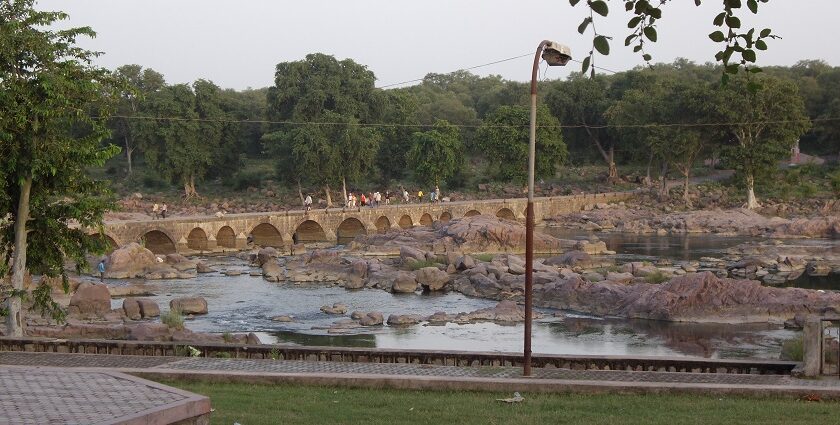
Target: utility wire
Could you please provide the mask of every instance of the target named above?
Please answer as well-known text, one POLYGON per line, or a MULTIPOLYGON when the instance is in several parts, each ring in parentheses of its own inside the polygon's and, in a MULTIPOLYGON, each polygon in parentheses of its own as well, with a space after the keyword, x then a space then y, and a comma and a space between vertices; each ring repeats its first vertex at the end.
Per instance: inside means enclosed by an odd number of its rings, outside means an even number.
MULTIPOLYGON (((459 69, 451 72, 442 74, 442 75, 446 75, 451 74, 455 72, 462 71, 466 71, 483 67, 497 64, 530 56, 530 53, 525 54, 504 59, 499 60, 487 63, 459 69)), ((382 89, 401 85, 423 81, 425 77, 421 78, 395 83, 389 84, 377 87, 377 88, 382 89)))
MULTIPOLYGON (((433 127, 435 124, 369 123, 322 122, 282 121, 260 120, 217 119, 203 118, 161 117, 114 115, 108 118, 115 118, 133 120, 186 122, 244 123, 290 125, 340 126, 351 125, 362 127, 397 127, 418 128, 433 127)), ((703 127, 713 127, 737 125, 778 124, 805 122, 829 122, 840 121, 840 117, 830 117, 826 118, 815 118, 779 120, 699 123, 659 123, 637 124, 609 124, 599 125, 577 124, 543 125, 537 126, 543 128, 563 128, 570 129, 581 128, 596 129, 619 128, 665 128, 682 127, 686 128, 703 127)), ((468 124, 451 124, 455 127, 466 128, 488 127, 493 128, 510 128, 527 127, 529 124, 516 125, 468 124)), ((101 116, 94 119, 103 119, 101 116)))

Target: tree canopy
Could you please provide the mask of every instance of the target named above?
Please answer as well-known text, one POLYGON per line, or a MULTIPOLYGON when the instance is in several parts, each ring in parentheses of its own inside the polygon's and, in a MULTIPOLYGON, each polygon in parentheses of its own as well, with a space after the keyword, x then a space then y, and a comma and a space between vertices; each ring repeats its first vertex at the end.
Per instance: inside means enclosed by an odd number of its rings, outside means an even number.
MULTIPOLYGON (((104 184, 89 178, 87 167, 101 164, 120 151, 115 145, 101 146, 100 141, 108 134, 103 120, 91 117, 107 118, 122 88, 107 69, 91 65, 95 53, 79 48, 76 44, 76 38, 95 35, 91 28, 50 29, 52 25, 68 18, 64 13, 36 11, 33 0, 14 0, 0 3, 0 111, 0 209, 0 251, 5 257, 2 264, 11 264, 11 287, 3 287, 2 296, 6 299, 7 335, 20 336, 22 332, 21 299, 25 295, 23 283, 26 271, 47 276, 61 276, 67 289, 64 265, 69 260, 81 266, 86 264, 85 253, 104 249, 103 241, 89 238, 83 229, 101 225, 104 211, 113 207, 104 184), (80 227, 67 227, 70 222, 78 223, 80 227)), ((64 313, 51 299, 49 285, 43 280, 33 294, 34 307, 56 318, 62 318, 64 313)), ((5 277, 10 270, 2 270, 5 277)))

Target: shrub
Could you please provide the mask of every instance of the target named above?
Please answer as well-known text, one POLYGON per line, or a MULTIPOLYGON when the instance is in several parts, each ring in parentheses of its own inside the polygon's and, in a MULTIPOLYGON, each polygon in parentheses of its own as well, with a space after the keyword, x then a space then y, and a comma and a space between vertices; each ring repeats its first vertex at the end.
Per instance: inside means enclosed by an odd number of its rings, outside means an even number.
POLYGON ((266 175, 265 171, 255 170, 243 170, 238 172, 232 177, 231 182, 233 189, 238 190, 244 190, 250 187, 254 187, 256 188, 260 187, 266 175))
POLYGON ((491 262, 495 255, 490 253, 483 253, 479 254, 476 254, 472 257, 476 260, 484 262, 491 262))
POLYGON ((143 175, 141 179, 142 185, 148 189, 163 189, 168 187, 170 184, 157 173, 148 169, 143 175))
POLYGON ((231 343, 233 340, 233 335, 229 332, 224 332, 222 335, 223 340, 227 343, 231 343))
POLYGON ((803 340, 803 336, 798 337, 794 338, 783 341, 781 349, 780 360, 796 361, 802 361, 804 357, 803 340))
POLYGON ((645 281, 652 284, 660 284, 669 280, 671 277, 660 270, 658 270, 645 276, 645 281))
POLYGON ((836 197, 840 197, 840 169, 829 174, 830 184, 833 192, 836 197))
POLYGON ((167 325, 168 327, 180 330, 184 328, 184 315, 177 309, 173 309, 165 313, 161 314, 161 322, 167 325))
POLYGON ((232 358, 232 357, 231 353, 227 352, 218 352, 214 354, 214 357, 219 358, 232 358))

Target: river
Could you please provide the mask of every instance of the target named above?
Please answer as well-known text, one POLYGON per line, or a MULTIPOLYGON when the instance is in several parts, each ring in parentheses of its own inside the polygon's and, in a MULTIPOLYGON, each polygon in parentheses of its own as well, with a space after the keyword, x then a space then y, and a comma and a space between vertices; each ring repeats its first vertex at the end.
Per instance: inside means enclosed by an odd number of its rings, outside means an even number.
MULTIPOLYGON (((250 276, 248 272, 259 271, 235 257, 215 257, 201 258, 220 272, 200 275, 196 279, 145 281, 131 281, 158 295, 150 296, 166 311, 171 298, 183 296, 203 296, 208 302, 209 314, 188 318, 187 326, 196 332, 255 332, 263 342, 317 346, 345 346, 416 349, 521 352, 523 328, 521 324, 508 326, 492 323, 448 324, 444 326, 418 325, 407 327, 378 327, 353 329, 341 334, 330 333, 326 328, 342 317, 322 313, 319 307, 339 302, 345 303, 351 311, 380 311, 387 317, 390 313, 429 315, 438 311, 449 313, 467 312, 495 305, 495 301, 468 297, 456 292, 437 294, 392 294, 378 289, 346 290, 337 286, 301 286, 265 282, 260 276, 250 276), (291 315, 295 322, 277 322, 270 318, 281 315, 291 315), (239 270, 245 273, 238 276, 225 276, 223 270, 239 270)), ((778 358, 783 340, 798 336, 799 332, 768 324, 737 325, 676 323, 596 317, 567 312, 565 318, 555 318, 552 310, 541 310, 546 318, 535 321, 533 333, 533 349, 534 353, 654 356, 697 356, 715 358, 778 358)), ((744 242, 743 238, 719 239, 715 249, 711 240, 698 246, 693 240, 676 242, 668 238, 653 236, 645 243, 644 238, 606 239, 610 249, 620 248, 627 257, 698 255, 693 250, 703 251, 703 255, 720 254, 724 248, 744 242), (689 246, 685 254, 678 253, 679 247, 689 246)), ((114 307, 119 307, 122 301, 114 299, 114 307)))

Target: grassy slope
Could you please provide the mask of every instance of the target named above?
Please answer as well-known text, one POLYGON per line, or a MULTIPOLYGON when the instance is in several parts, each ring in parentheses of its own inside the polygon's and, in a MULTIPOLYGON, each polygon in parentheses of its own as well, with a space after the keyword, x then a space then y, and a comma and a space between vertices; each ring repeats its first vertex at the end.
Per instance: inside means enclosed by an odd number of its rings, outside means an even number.
POLYGON ((166 384, 209 396, 215 411, 211 418, 213 424, 231 424, 237 422, 243 425, 288 423, 293 424, 339 424, 362 423, 367 425, 382 424, 613 424, 622 423, 655 424, 823 424, 840 423, 840 403, 812 403, 788 399, 770 398, 736 398, 725 396, 641 395, 524 394, 526 401, 519 404, 500 403, 494 399, 510 397, 512 392, 503 394, 474 392, 382 390, 314 387, 284 385, 266 386, 242 384, 220 384, 171 381, 166 384))

